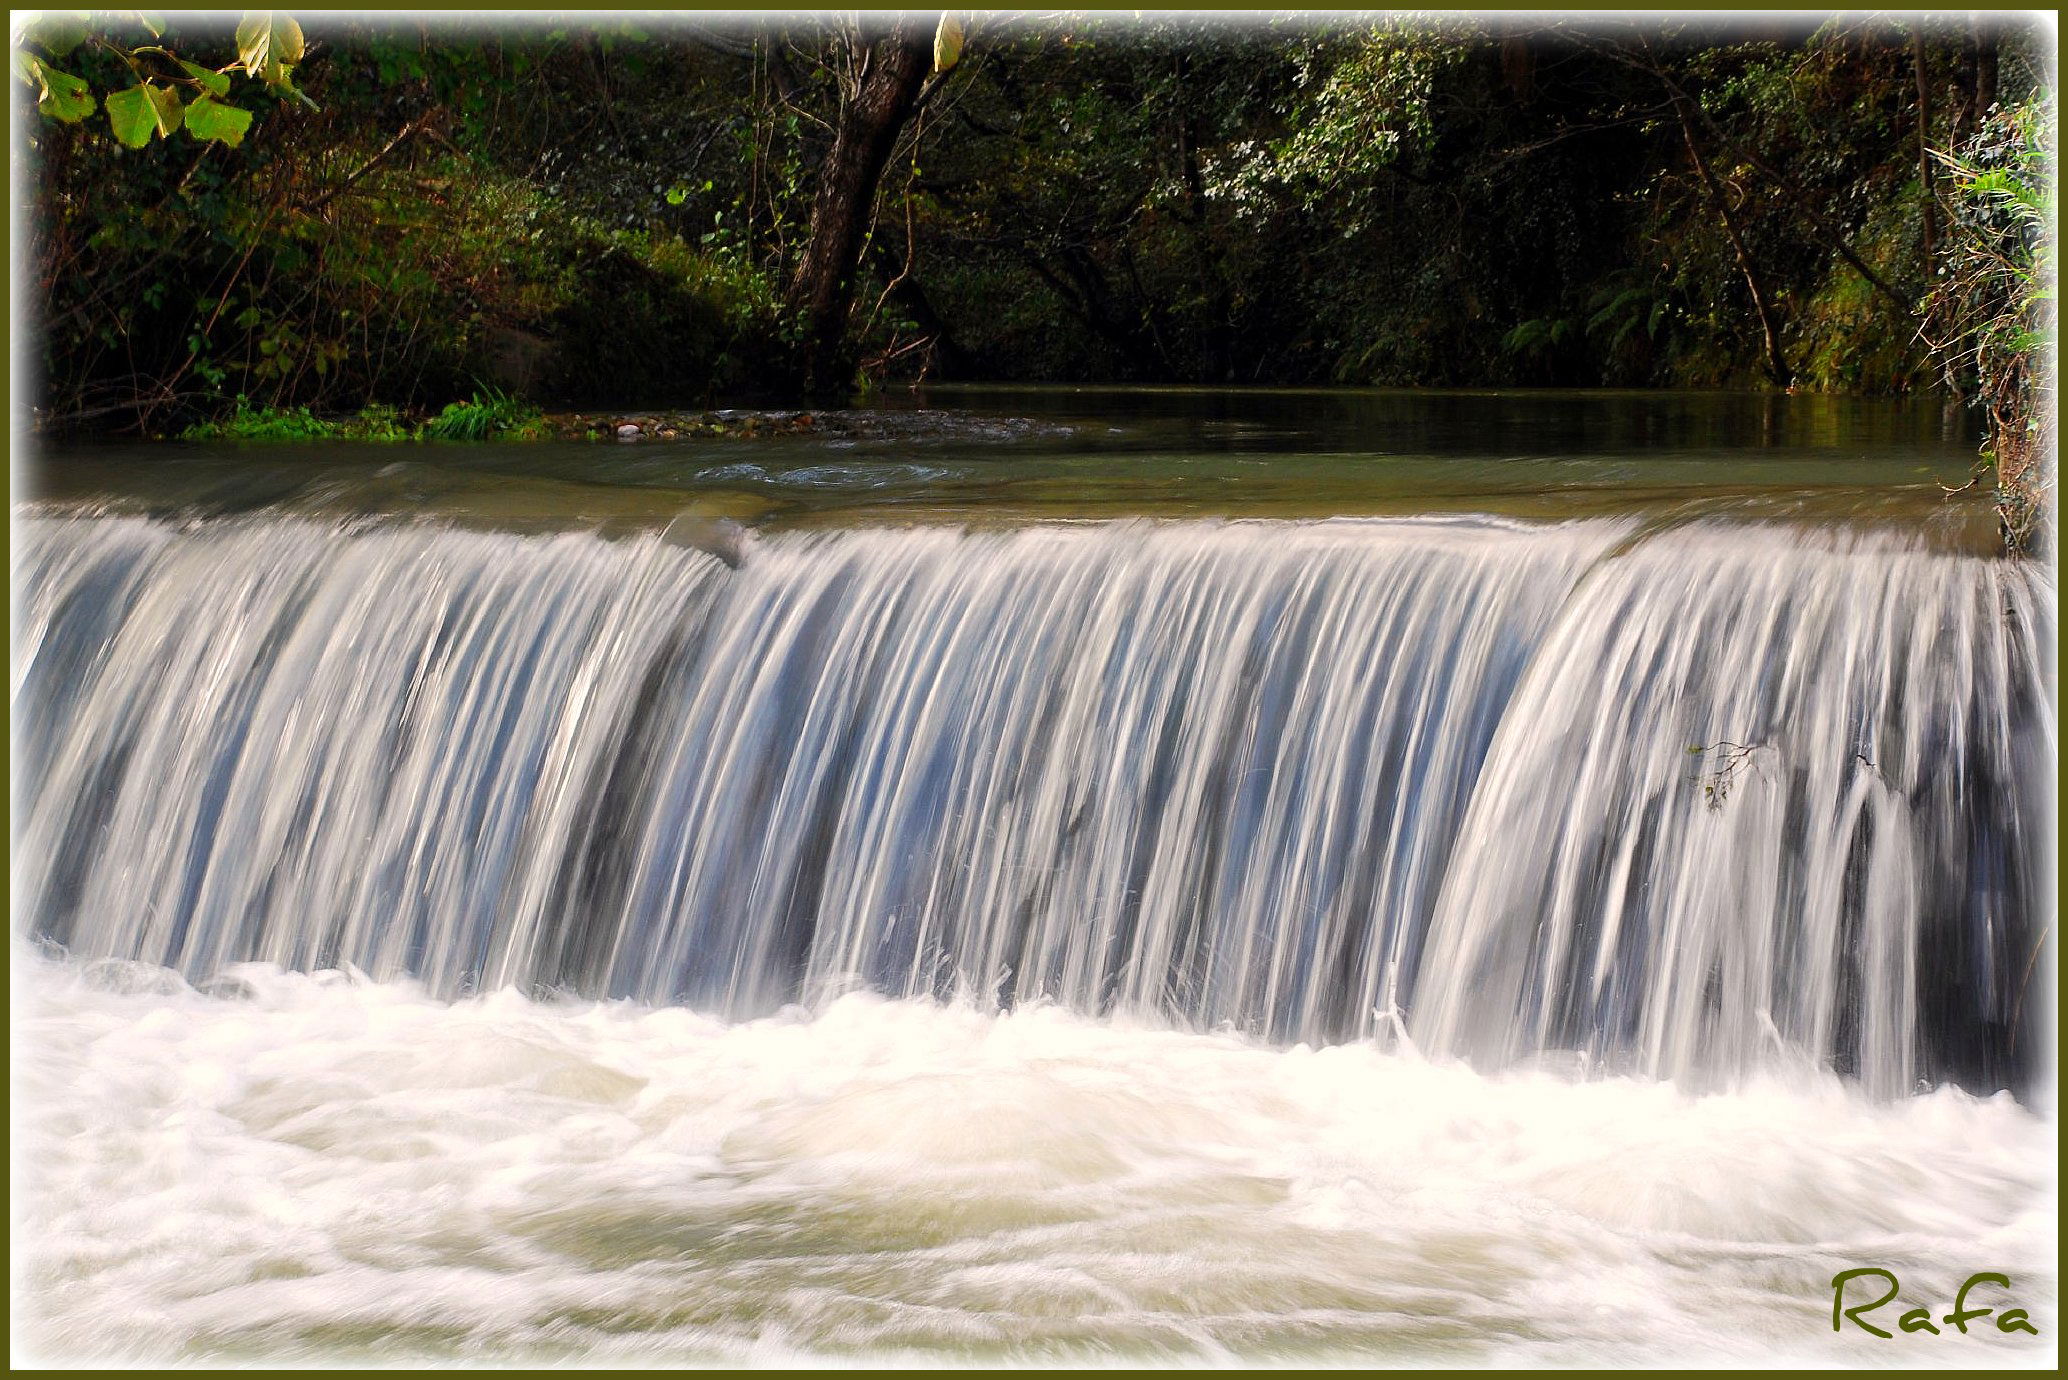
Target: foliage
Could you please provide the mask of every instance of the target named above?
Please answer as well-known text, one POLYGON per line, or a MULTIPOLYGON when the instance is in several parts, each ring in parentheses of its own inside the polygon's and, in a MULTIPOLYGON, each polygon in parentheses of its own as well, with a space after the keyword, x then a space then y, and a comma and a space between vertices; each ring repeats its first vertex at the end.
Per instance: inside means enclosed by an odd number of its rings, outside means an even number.
POLYGON ((1283 135, 1271 141, 1238 141, 1217 157, 1207 179, 1211 193, 1256 207, 1274 196, 1291 200, 1304 213, 1331 215, 1349 235, 1360 229, 1356 219, 1382 173, 1407 154, 1427 154, 1437 133, 1433 103, 1439 82, 1467 62, 1482 34, 1473 20, 1430 21, 1395 17, 1343 38, 1330 35, 1314 40, 1299 58, 1295 93, 1283 135))
MULTIPOLYGON (((1283 17, 1241 27, 1164 15, 1123 23, 1054 14, 939 27, 928 97, 896 140, 855 281, 848 336, 870 387, 918 377, 1448 385, 1766 386, 1767 357, 1750 282, 1761 283, 1793 387, 1898 392, 1952 377, 1971 390, 2022 335, 2000 283, 1984 311, 1981 226, 2008 215, 2013 139, 1970 148, 1991 99, 2009 109, 2030 93, 2039 59, 2030 34, 1979 20, 1844 17, 1817 24, 1415 15, 1360 22, 1283 17), (1924 179, 1919 146, 1962 150, 1924 179)), ((801 328, 787 305, 840 110, 861 61, 848 20, 784 17, 759 25, 548 18, 492 31, 434 30, 408 19, 305 15, 306 33, 281 20, 40 20, 16 53, 19 152, 31 170, 26 297, 42 323, 43 423, 170 429, 248 411, 336 417, 373 401, 417 415, 486 383, 512 397, 593 407, 702 405, 788 388, 801 328)))
POLYGON ((301 441, 319 439, 398 441, 413 439, 415 431, 406 425, 395 408, 372 405, 353 415, 334 418, 316 417, 308 408, 274 409, 254 408, 241 396, 230 415, 189 426, 179 436, 183 440, 301 441))
MULTIPOLYGON (((1766 369, 1744 268, 1713 197, 1690 162, 1673 96, 1690 101, 1696 136, 1773 303, 1796 387, 1899 392, 1931 381, 1911 312, 1924 279, 1914 65, 1908 31, 1885 20, 1841 19, 1814 28, 1410 16, 1355 30, 1287 20, 1237 33, 1160 20, 1124 31, 1064 23, 1002 32, 918 182, 915 255, 937 323, 934 357, 975 376, 1422 384, 1762 385, 1766 369)), ((2019 36, 1934 21, 1923 35, 1927 79, 1938 91, 1926 136, 1937 139, 1972 117, 1975 53, 1984 45, 2014 51, 2019 36)))
POLYGON ((109 126, 31 117, 24 129, 37 177, 29 246, 48 388, 39 413, 45 426, 124 424, 158 432, 230 412, 241 395, 255 408, 332 414, 373 400, 408 409, 463 394, 475 376, 542 397, 589 403, 630 389, 649 399, 698 398, 757 374, 774 348, 773 286, 721 244, 695 244, 662 224, 614 225, 609 198, 536 175, 541 145, 511 135, 497 102, 514 88, 551 105, 522 113, 551 128, 591 92, 563 79, 594 55, 595 34, 447 44, 404 30, 331 21, 304 40, 298 67, 292 32, 276 17, 265 32, 167 25, 160 42, 219 84, 248 65, 307 85, 311 98, 261 108, 247 137, 195 144, 197 104, 184 107, 186 133, 128 149, 109 126), (517 68, 541 78, 512 87, 517 68))
POLYGON ((470 401, 450 403, 437 414, 412 424, 398 408, 373 404, 352 415, 319 416, 306 407, 284 408, 254 407, 247 398, 239 397, 229 415, 187 426, 179 435, 182 440, 296 441, 335 440, 395 442, 410 441, 469 441, 538 439, 547 433, 542 411, 493 387, 481 387, 470 401))
POLYGON ((2052 229, 2056 216, 2054 101, 2049 93, 1994 115, 1962 155, 1942 154, 1940 159, 1954 179, 1955 244, 1933 293, 1934 318, 1947 326, 1941 359, 1956 384, 1973 381, 1988 399, 2009 398, 2054 348, 2057 251, 2052 229))
POLYGON ((540 410, 490 386, 477 392, 471 401, 450 403, 436 416, 425 422, 419 434, 423 440, 480 441, 500 437, 527 439, 542 434, 543 416, 540 410))
POLYGON ((235 30, 236 60, 213 69, 188 61, 166 45, 166 24, 148 11, 101 16, 81 10, 49 13, 30 26, 13 55, 17 80, 38 90, 38 111, 65 124, 83 122, 101 105, 113 136, 133 150, 185 130, 196 139, 237 146, 250 126, 254 112, 229 102, 234 72, 274 93, 314 105, 295 88, 291 74, 304 55, 304 34, 292 18, 275 12, 248 13, 235 30), (82 68, 84 77, 57 69, 59 61, 82 68), (98 82, 105 94, 97 98, 92 87, 98 82))
POLYGON ((2053 379, 2057 346, 2057 192, 2056 103, 2050 91, 1994 114, 1962 151, 1940 155, 1954 185, 1950 249, 1927 304, 1926 331, 1949 385, 1976 398, 1989 416, 1999 504, 2007 537, 2015 548, 2034 543, 2055 482, 2049 421, 2054 407, 2053 379))

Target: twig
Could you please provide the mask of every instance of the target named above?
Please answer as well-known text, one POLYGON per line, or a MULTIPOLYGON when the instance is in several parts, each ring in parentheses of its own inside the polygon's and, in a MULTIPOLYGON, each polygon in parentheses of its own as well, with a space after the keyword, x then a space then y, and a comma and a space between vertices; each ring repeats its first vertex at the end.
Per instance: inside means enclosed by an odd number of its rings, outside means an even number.
POLYGON ((366 176, 390 154, 418 131, 429 117, 429 111, 412 119, 375 154, 341 183, 324 193, 314 201, 299 208, 304 214, 315 214, 366 176))

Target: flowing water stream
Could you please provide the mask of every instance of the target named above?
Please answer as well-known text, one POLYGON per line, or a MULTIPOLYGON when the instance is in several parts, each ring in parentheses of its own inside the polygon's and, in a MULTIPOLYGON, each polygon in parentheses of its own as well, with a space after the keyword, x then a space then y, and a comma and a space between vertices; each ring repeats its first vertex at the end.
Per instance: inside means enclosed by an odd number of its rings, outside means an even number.
POLYGON ((16 1306, 42 1344, 68 1354, 246 1358, 997 1362, 1347 1360, 1580 1363, 1709 1358, 2039 1364, 2053 1355, 2051 977, 2055 588, 2043 566, 1993 557, 1938 480, 1955 445, 1761 417, 1763 441, 1708 418, 1720 455, 1646 454, 1690 423, 1558 428, 1489 408, 1541 454, 1480 455, 1422 416, 1427 455, 1391 468, 1340 443, 1371 422, 1295 425, 1267 406, 1232 443, 1180 408, 1190 448, 1149 455, 1082 398, 1071 418, 955 431, 939 454, 893 427, 880 455, 688 445, 612 455, 605 478, 415 470, 198 456, 170 470, 87 456, 14 524, 15 891, 18 1186, 28 1202, 16 1306), (2006 1271, 2043 1332, 1883 1341, 1830 1329, 1833 1272, 1882 1265, 1936 1309, 1977 1269, 2006 1271), (1089 452, 1115 474, 1071 516, 1056 497, 1089 452))

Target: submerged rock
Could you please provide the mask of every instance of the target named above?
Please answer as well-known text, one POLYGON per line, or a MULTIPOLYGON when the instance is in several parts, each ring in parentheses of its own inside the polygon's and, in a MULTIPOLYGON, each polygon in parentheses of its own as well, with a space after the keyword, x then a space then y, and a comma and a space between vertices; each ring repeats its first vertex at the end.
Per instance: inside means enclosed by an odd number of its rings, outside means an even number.
POLYGON ((696 514, 683 514, 672 520, 662 533, 661 540, 667 544, 702 551, 715 557, 736 570, 742 562, 749 529, 734 519, 696 514))

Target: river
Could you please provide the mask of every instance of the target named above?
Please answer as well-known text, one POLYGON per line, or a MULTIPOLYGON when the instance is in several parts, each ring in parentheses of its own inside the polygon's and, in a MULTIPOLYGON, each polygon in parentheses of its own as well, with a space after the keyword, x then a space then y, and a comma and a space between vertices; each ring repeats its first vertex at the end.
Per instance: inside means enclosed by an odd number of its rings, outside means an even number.
POLYGON ((1968 430, 1931 403, 1730 395, 958 389, 815 419, 804 435, 511 446, 96 446, 45 456, 14 505, 17 1323, 37 1353, 68 1359, 505 1364, 2051 1364, 2055 1282, 2052 972, 2056 597, 2047 568, 2000 557, 1968 430), (1966 1278, 2040 1332, 1833 1330, 1833 1275, 1867 1265, 1899 1275, 1904 1308, 1948 1311, 1966 1278))

